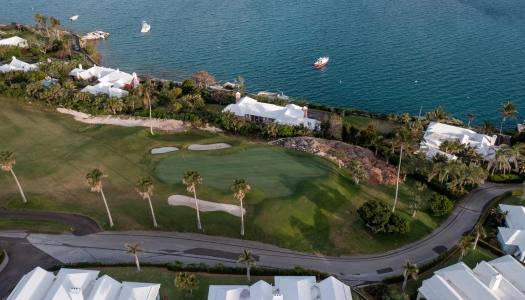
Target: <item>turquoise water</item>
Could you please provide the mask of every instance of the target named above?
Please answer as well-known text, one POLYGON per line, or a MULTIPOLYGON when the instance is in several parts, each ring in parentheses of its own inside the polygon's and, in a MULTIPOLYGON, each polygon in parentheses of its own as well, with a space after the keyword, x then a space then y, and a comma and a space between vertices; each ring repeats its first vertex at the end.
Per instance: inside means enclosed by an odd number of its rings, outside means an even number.
MULTIPOLYGON (((242 0, 230 1, 212 0, 192 1, 182 0, 130 1, 122 2, 85 0, 81 1, 65 1, 3 0, 0 6, 0 22, 32 23, 35 12, 58 17, 68 29, 85 32, 97 29, 112 33, 108 40, 97 42, 103 57, 103 65, 131 72, 172 79, 184 78, 203 68, 222 82, 233 81, 238 74, 244 77, 248 91, 279 90, 292 97, 302 97, 320 103, 383 112, 407 112, 417 114, 421 105, 426 112, 442 105, 456 117, 465 120, 467 112, 477 115, 474 125, 488 119, 499 124, 500 117, 495 111, 501 102, 514 101, 522 112, 518 121, 525 120, 525 0, 436 0, 430 1, 402 0, 340 0, 324 1, 314 0, 268 1, 242 0), (311 64, 320 56, 330 56, 330 62, 324 69, 314 69, 311 64), (151 24, 151 31, 145 35, 140 33, 142 19, 151 24), (68 21, 71 14, 80 14, 77 22, 68 21)), ((517 121, 507 121, 507 127, 515 125, 517 121)))

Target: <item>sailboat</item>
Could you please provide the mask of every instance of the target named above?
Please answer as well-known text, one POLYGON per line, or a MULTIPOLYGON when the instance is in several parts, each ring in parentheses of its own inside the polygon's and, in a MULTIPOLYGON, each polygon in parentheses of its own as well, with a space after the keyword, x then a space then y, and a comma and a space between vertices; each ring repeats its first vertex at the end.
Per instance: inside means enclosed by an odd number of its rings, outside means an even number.
POLYGON ((78 15, 74 14, 76 15, 71 15, 73 16, 69 19, 72 21, 77 20, 78 19, 78 15))
POLYGON ((142 33, 146 33, 150 31, 150 25, 145 22, 147 21, 143 21, 142 23, 142 27, 141 31, 142 33))

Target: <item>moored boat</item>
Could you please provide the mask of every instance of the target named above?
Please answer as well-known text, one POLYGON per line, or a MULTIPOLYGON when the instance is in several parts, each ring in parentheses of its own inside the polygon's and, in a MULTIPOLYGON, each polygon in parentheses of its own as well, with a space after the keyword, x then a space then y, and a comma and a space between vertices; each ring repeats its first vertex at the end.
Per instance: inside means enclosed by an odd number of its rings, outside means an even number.
POLYGON ((69 19, 72 21, 77 20, 78 19, 78 15, 74 14, 76 15, 71 15, 73 16, 69 19))
POLYGON ((93 31, 95 32, 90 32, 83 36, 82 39, 89 40, 95 40, 108 38, 110 35, 109 33, 101 31, 93 31))
POLYGON ((327 65, 328 61, 329 61, 329 57, 321 57, 312 65, 316 68, 320 68, 327 65))
POLYGON ((146 33, 150 31, 150 27, 151 28, 149 24, 145 23, 147 22, 145 21, 142 22, 142 27, 141 31, 142 33, 146 33))

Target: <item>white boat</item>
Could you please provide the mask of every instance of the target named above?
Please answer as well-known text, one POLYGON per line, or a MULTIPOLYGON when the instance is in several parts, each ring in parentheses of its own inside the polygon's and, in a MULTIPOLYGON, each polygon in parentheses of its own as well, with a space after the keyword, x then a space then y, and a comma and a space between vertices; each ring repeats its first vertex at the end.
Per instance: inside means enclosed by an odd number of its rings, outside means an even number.
POLYGON ((74 15, 69 19, 72 21, 77 20, 78 19, 78 15, 74 15))
POLYGON ((329 59, 329 57, 320 57, 314 64, 313 66, 316 68, 320 68, 324 66, 328 63, 329 59))
POLYGON ((142 23, 142 27, 141 31, 142 33, 146 33, 150 31, 150 25, 145 22, 147 21, 143 21, 142 23))

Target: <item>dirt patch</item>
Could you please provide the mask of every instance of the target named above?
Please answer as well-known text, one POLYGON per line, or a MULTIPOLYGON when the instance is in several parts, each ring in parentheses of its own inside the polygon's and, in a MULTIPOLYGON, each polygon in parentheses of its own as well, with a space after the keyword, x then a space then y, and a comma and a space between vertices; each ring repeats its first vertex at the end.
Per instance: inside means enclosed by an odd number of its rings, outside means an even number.
POLYGON ((204 144, 206 145, 198 144, 193 144, 188 147, 189 150, 215 150, 229 148, 232 146, 226 143, 216 143, 214 144, 204 144))

